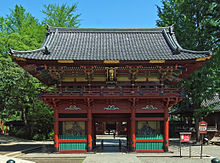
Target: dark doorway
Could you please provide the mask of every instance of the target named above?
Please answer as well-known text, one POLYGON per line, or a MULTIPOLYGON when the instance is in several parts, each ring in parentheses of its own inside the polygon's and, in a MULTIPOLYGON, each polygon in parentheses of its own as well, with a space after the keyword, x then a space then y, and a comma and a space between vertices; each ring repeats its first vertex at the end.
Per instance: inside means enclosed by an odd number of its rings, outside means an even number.
POLYGON ((107 132, 109 135, 112 134, 116 134, 116 122, 106 122, 105 125, 106 123, 106 128, 107 132))
POLYGON ((126 115, 120 115, 116 114, 118 115, 111 115, 111 118, 107 115, 93 115, 94 132, 93 135, 94 144, 93 144, 95 153, 96 152, 127 152, 128 150, 128 143, 129 133, 128 128, 129 130, 129 120, 130 118, 128 114, 126 115))

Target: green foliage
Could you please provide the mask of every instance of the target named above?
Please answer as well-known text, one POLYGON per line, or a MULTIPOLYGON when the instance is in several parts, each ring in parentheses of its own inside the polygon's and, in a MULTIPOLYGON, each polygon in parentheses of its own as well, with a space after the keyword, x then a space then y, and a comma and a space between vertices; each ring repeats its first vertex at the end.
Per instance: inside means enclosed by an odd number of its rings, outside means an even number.
POLYGON ((65 4, 59 5, 54 5, 50 4, 48 5, 44 5, 44 10, 42 10, 42 14, 43 12, 46 16, 46 18, 44 20, 44 24, 47 24, 51 26, 62 27, 71 27, 75 28, 79 27, 80 23, 79 25, 80 20, 78 19, 80 15, 81 14, 75 14, 77 8, 77 4, 74 4, 71 6, 70 7, 65 4))
POLYGON ((21 6, 16 5, 14 9, 15 10, 11 10, 11 14, 6 16, 5 18, 1 17, 0 20, 0 25, 1 23, 0 30, 0 37, 2 38, 0 42, 0 56, 2 56, 7 57, 8 55, 9 48, 10 48, 18 50, 30 50, 38 48, 41 46, 46 33, 46 29, 39 23, 37 19, 36 19, 28 13, 26 13, 24 8, 21 6))
POLYGON ((28 14, 22 6, 15 5, 15 8, 10 10, 10 13, 4 17, 0 17, 0 119, 4 121, 23 120, 26 126, 16 131, 9 131, 19 137, 38 140, 53 139, 53 109, 46 105, 38 99, 39 89, 49 88, 43 84, 37 79, 32 76, 11 60, 8 54, 10 48, 23 51, 36 49, 41 47, 46 33, 45 23, 50 25, 70 27, 78 27, 79 25, 78 15, 73 15, 76 9, 76 5, 69 6, 63 5, 60 6, 56 5, 51 5, 45 6, 45 10, 43 12, 48 16, 43 23, 40 22, 29 13, 28 14))
POLYGON ((210 50, 217 47, 219 40, 220 31, 218 30, 219 26, 219 14, 220 6, 217 0, 203 0, 205 1, 197 0, 162 0, 163 5, 162 8, 158 7, 158 15, 160 19, 156 21, 158 26, 167 26, 174 25, 174 29, 178 40, 184 48, 188 49, 197 50, 210 50))
POLYGON ((196 71, 186 79, 180 82, 178 86, 184 88, 185 97, 183 101, 177 106, 183 108, 190 105, 193 109, 197 109, 195 116, 203 116, 209 114, 209 109, 202 108, 201 103, 206 99, 211 99, 215 95, 220 93, 220 64, 219 37, 220 33, 219 28, 220 24, 219 20, 220 14, 219 12, 220 8, 220 3, 216 0, 206 0, 202 1, 198 0, 162 0, 163 6, 158 8, 158 15, 160 19, 156 21, 158 26, 167 26, 174 25, 174 30, 178 41, 184 48, 194 50, 212 50, 213 55, 210 61, 206 63, 203 67, 196 71))

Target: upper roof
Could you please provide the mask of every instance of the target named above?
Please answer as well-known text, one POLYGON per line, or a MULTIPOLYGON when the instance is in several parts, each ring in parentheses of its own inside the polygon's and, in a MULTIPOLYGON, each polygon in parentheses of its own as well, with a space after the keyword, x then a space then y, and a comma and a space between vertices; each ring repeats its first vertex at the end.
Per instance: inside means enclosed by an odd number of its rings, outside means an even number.
POLYGON ((70 28, 52 27, 48 27, 48 33, 43 44, 41 48, 36 50, 24 51, 11 50, 11 55, 28 59, 47 60, 137 60, 141 61, 146 60, 184 60, 202 58, 212 55, 210 51, 196 51, 186 50, 181 47, 178 43, 173 32, 173 27, 152 28, 119 29, 100 29, 92 28, 88 29, 84 28, 70 28))

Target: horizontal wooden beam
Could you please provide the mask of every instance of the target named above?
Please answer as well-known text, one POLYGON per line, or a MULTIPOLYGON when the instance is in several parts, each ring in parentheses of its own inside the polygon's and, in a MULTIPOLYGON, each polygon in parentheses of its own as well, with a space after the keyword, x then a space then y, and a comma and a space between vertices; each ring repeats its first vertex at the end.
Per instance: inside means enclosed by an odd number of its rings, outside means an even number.
POLYGON ((164 113, 164 109, 148 109, 150 110, 144 109, 146 110, 140 109, 142 110, 138 109, 137 108, 136 113, 164 113))
POLYGON ((58 121, 88 121, 88 118, 58 118, 58 121))
POLYGON ((81 95, 63 95, 61 96, 57 94, 45 94, 41 96, 44 98, 46 98, 50 99, 54 98, 59 99, 84 99, 88 98, 93 99, 123 99, 138 98, 139 99, 163 99, 168 97, 170 98, 174 98, 178 97, 180 98, 182 97, 178 94, 174 94, 158 95, 149 95, 151 94, 142 96, 136 95, 126 95, 122 96, 114 94, 113 95, 109 95, 101 96, 97 94, 98 95, 92 94, 94 95, 88 95, 88 94, 80 96, 81 95))
POLYGON ((87 140, 59 140, 59 143, 87 143, 87 140))
POLYGON ((164 119, 164 117, 146 117, 142 118, 143 117, 139 118, 135 118, 136 121, 163 121, 164 119))
POLYGON ((59 110, 56 112, 63 114, 86 114, 87 112, 87 110, 59 110))
POLYGON ((164 140, 162 139, 136 139, 136 142, 164 142, 164 140))
POLYGON ((113 118, 107 117, 103 118, 94 118, 93 117, 94 121, 98 122, 96 121, 109 122, 128 122, 129 120, 129 118, 117 118, 111 117, 113 118))

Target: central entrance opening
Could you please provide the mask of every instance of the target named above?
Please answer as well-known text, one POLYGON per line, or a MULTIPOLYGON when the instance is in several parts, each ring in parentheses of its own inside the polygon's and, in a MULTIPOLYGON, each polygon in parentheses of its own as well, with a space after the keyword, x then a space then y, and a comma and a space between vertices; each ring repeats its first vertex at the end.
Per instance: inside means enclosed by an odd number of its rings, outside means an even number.
POLYGON ((100 114, 96 114, 94 115, 93 116, 93 122, 94 120, 93 127, 93 134, 94 140, 93 144, 94 148, 94 151, 99 152, 126 152, 128 151, 129 143, 129 123, 130 115, 128 114, 106 115, 100 114))

